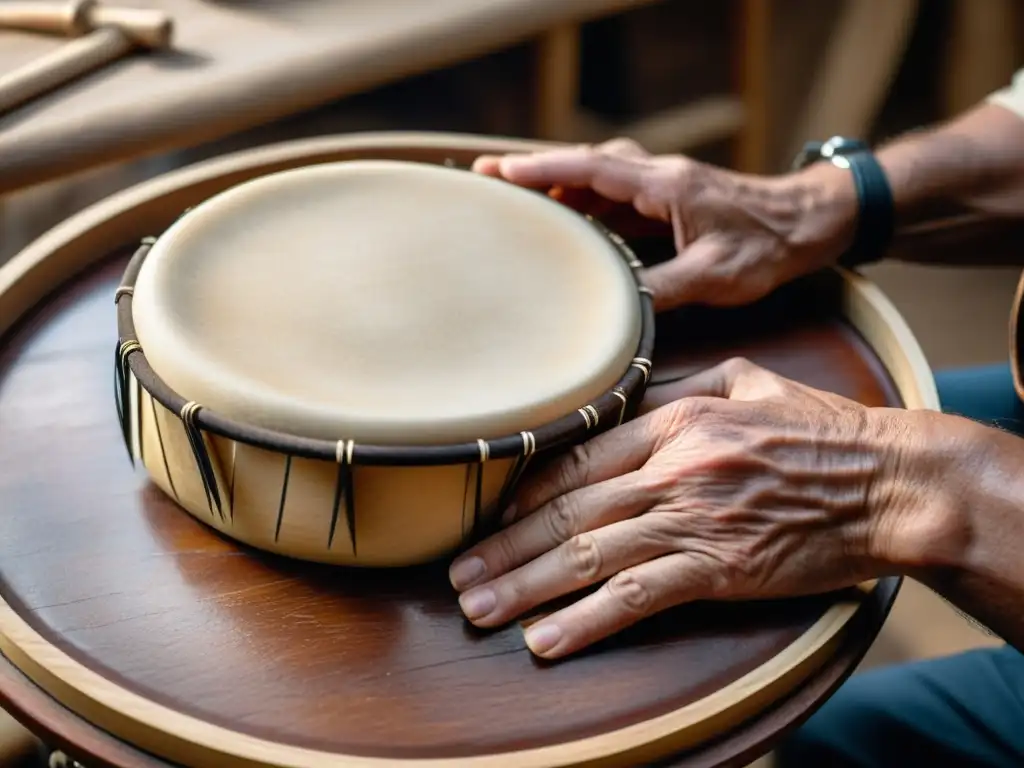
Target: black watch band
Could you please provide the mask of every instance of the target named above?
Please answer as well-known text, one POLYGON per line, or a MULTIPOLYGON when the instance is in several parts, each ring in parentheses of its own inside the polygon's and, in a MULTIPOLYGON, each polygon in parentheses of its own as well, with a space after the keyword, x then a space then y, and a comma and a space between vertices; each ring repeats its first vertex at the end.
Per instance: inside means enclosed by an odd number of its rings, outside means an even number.
POLYGON ((793 163, 794 171, 822 160, 830 162, 837 167, 849 170, 853 178, 858 201, 858 216, 856 232, 851 247, 839 260, 840 265, 851 269, 866 264, 882 260, 893 236, 895 215, 892 191, 884 171, 865 142, 836 136, 825 142, 808 142, 793 163))

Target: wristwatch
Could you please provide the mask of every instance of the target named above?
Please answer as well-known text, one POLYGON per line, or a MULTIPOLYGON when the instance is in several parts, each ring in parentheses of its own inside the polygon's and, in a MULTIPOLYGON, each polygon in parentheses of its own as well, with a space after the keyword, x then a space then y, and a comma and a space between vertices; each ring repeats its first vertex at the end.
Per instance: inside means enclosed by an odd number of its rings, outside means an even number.
POLYGON ((838 260, 841 266, 852 269, 862 265, 878 261, 883 258, 893 236, 894 228, 894 205, 892 192, 886 174, 867 144, 859 140, 836 136, 825 142, 808 142, 794 160, 793 170, 804 168, 816 162, 825 161, 852 174, 858 200, 857 227, 851 248, 838 260))

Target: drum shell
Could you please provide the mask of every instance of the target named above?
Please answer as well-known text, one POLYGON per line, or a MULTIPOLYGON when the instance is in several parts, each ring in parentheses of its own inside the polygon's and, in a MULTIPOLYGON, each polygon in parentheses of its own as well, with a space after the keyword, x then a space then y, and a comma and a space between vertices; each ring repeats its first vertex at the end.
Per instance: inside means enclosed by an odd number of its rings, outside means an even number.
POLYGON ((132 311, 135 281, 156 238, 146 237, 127 267, 116 296, 118 329, 115 379, 119 416, 130 456, 141 462, 153 483, 193 517, 235 540, 265 551, 301 560, 349 566, 404 567, 420 565, 451 554, 495 528, 525 469, 552 454, 570 448, 634 417, 650 377, 655 327, 652 296, 636 274, 641 265, 623 239, 597 222, 592 222, 619 254, 635 282, 640 335, 633 359, 612 388, 572 413, 527 431, 463 445, 407 446, 369 446, 348 441, 330 442, 276 432, 227 419, 187 400, 168 386, 151 366, 136 335, 132 311))
MULTIPOLYGON (((290 456, 237 440, 207 433, 204 438, 221 494, 220 510, 208 499, 182 419, 151 396, 133 377, 130 393, 135 450, 153 483, 197 519, 230 537, 259 549, 299 559, 323 563, 381 567, 400 567, 426 563, 455 551, 482 532, 495 528, 501 516, 500 499, 514 489, 524 466, 545 458, 537 453, 526 463, 514 458, 496 458, 481 462, 418 466, 378 466, 353 464, 345 488, 353 496, 349 505, 343 497, 335 507, 340 464, 324 460, 290 456)), ((619 420, 629 419, 633 409, 624 406, 619 420)), ((596 426, 587 436, 592 437, 606 430, 596 426)))

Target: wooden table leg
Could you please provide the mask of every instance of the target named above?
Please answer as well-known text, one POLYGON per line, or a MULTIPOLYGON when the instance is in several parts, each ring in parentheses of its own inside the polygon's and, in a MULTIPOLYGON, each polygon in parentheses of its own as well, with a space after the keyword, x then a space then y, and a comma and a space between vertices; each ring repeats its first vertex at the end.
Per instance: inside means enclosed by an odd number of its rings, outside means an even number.
POLYGON ((573 140, 577 132, 576 120, 580 85, 580 27, 576 24, 568 24, 549 29, 538 41, 536 80, 535 130, 538 138, 549 140, 568 141, 573 140))

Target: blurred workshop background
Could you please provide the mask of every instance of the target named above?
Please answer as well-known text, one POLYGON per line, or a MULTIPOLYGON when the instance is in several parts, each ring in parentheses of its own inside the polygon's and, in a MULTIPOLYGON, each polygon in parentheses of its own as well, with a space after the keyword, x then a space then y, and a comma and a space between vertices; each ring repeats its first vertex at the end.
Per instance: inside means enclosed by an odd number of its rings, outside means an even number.
MULTIPOLYGON (((1006 83, 1022 61, 1024 3, 1013 0, 435 0, 415 4, 416 28, 409 27, 410 4, 372 0, 143 0, 132 5, 162 7, 173 14, 181 32, 181 49, 172 67, 135 60, 119 62, 67 88, 82 98, 112 77, 135 83, 152 70, 153 93, 134 95, 139 109, 128 113, 116 98, 61 112, 59 93, 45 104, 0 118, 0 263, 72 213, 119 189, 169 169, 224 152, 302 136, 379 129, 427 129, 593 142, 624 134, 658 153, 680 152, 749 171, 782 172, 804 140, 840 133, 877 140, 956 114, 1006 83), (190 130, 186 103, 167 101, 182 129, 146 131, 145 125, 171 119, 160 115, 160 89, 193 68, 209 67, 204 86, 226 77, 209 34, 190 38, 190 16, 252 36, 261 28, 285 27, 299 37, 310 24, 310 42, 303 61, 273 45, 251 50, 253 80, 242 94, 233 79, 218 116, 207 110, 203 129, 190 130), (275 66, 278 55, 297 85, 315 68, 316 87, 293 99, 258 78, 275 66), (340 38, 366 27, 359 49, 344 54, 331 38, 333 25, 340 38), (141 121, 128 139, 96 127, 141 121), (319 44, 336 68, 314 66, 319 44), (95 147, 75 155, 78 134, 95 147)), ((1007 349, 1007 319, 1017 271, 881 265, 870 271, 908 319, 934 367, 1003 360, 1007 349)), ((876 665, 942 654, 989 642, 929 591, 910 583, 864 665, 876 665)), ((28 60, 44 46, 25 34, 0 32, 0 70, 28 60)))

